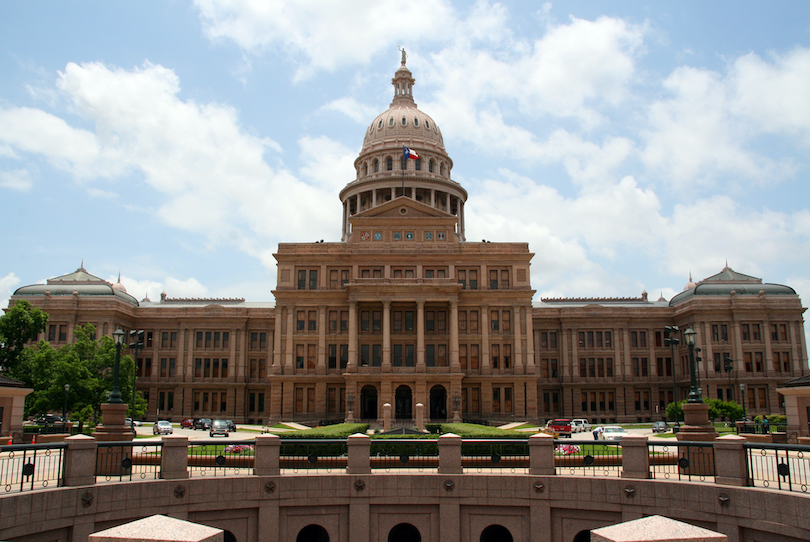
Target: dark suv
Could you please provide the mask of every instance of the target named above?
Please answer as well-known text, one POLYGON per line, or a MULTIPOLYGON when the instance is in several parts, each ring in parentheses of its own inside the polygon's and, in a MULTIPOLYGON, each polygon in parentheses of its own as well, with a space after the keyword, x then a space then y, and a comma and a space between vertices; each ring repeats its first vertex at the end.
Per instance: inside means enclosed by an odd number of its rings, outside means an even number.
POLYGON ((193 429, 195 430, 199 429, 206 430, 211 428, 212 423, 211 419, 205 418, 195 418, 193 424, 193 429))
POLYGON ((227 420, 216 419, 212 422, 210 427, 209 436, 212 437, 216 435, 222 435, 228 438, 229 434, 229 425, 227 420))

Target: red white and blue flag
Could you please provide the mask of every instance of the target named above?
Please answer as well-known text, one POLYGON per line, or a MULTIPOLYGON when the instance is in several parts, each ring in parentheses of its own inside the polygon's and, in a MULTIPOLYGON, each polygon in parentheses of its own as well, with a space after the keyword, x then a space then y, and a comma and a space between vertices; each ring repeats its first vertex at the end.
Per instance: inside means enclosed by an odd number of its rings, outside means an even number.
POLYGON ((403 147, 404 149, 404 158, 407 159, 418 159, 419 157, 417 153, 407 147, 403 147))

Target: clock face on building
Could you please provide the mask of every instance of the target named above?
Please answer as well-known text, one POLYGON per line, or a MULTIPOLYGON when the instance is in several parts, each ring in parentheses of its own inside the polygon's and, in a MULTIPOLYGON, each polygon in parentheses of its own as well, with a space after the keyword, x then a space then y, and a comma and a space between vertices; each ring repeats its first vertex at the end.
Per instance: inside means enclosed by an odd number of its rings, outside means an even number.
POLYGON ((406 240, 412 240, 414 239, 414 235, 413 232, 406 232, 405 235, 406 240))
POLYGON ((375 241, 380 241, 382 238, 382 233, 380 232, 375 232, 373 237, 375 241))
POLYGON ((433 235, 432 232, 425 232, 424 237, 425 235, 425 240, 429 241, 433 239, 433 235))
POLYGON ((442 241, 446 240, 445 239, 445 233, 443 232, 438 232, 437 235, 437 240, 442 241))
POLYGON ((393 240, 398 241, 402 239, 402 235, 401 232, 393 232, 393 240))
POLYGON ((361 239, 364 240, 364 241, 369 239, 370 237, 370 233, 368 232, 363 232, 361 235, 361 239))

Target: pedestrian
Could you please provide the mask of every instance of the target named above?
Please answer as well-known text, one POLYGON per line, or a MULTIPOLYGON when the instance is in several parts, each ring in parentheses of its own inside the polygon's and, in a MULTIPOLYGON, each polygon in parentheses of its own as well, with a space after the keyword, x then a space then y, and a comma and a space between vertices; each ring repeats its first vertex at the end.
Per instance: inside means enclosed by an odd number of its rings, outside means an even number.
POLYGON ((763 416, 762 424, 762 428, 763 434, 768 434, 769 432, 769 421, 767 417, 768 416, 763 416))
POLYGON ((601 426, 597 426, 593 431, 594 440, 599 440, 599 436, 604 430, 601 426))

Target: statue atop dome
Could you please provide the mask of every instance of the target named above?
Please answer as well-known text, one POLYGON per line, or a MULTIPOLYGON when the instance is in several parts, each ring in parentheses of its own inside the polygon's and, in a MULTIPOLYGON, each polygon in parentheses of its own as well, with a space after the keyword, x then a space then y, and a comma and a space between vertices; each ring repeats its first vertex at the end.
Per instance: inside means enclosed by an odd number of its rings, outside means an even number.
POLYGON ((400 47, 398 47, 398 48, 401 53, 401 64, 404 66, 406 63, 407 58, 407 54, 404 48, 400 47))

